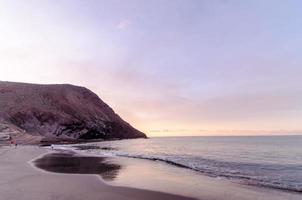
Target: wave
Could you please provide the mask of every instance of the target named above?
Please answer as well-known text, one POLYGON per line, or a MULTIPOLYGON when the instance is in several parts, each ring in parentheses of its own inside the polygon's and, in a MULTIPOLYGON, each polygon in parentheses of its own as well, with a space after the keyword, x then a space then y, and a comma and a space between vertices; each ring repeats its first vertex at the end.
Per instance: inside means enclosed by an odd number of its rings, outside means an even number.
MULTIPOLYGON (((152 156, 138 155, 131 155, 124 153, 116 153, 117 156, 148 160, 155 161, 159 161, 164 162, 171 165, 196 171, 204 174, 211 177, 223 177, 229 179, 240 181, 246 184, 250 185, 266 187, 276 189, 284 190, 293 192, 302 193, 302 184, 292 184, 290 183, 286 184, 282 181, 278 181, 270 176, 268 177, 262 176, 253 176, 245 174, 244 171, 240 171, 240 169, 234 170, 234 169, 215 170, 208 165, 206 166, 195 166, 190 163, 186 162, 182 162, 176 161, 170 158, 170 159, 152 156)), ((212 163, 216 163, 213 165, 217 165, 217 163, 220 163, 220 168, 222 164, 223 165, 241 165, 240 168, 244 168, 247 166, 253 166, 259 168, 268 167, 272 169, 277 167, 267 166, 260 166, 255 164, 241 163, 235 163, 223 162, 206 159, 204 159, 205 162, 212 163)), ((302 170, 302 166, 292 166, 290 170, 294 169, 295 170, 302 170)), ((212 165, 214 164, 209 164, 212 165)))
POLYGON ((296 180, 302 179, 301 174, 302 166, 298 165, 282 165, 264 164, 244 163, 220 161, 202 158, 200 157, 192 157, 184 155, 147 155, 135 153, 124 152, 110 147, 106 148, 92 147, 87 147, 83 148, 78 146, 68 147, 59 147, 59 149, 69 149, 90 154, 93 154, 97 156, 116 156, 164 162, 171 165, 196 171, 211 177, 219 177, 225 178, 242 183, 261 187, 265 187, 294 192, 302 193, 302 182, 297 182, 296 180), (287 175, 291 173, 291 177, 287 175))

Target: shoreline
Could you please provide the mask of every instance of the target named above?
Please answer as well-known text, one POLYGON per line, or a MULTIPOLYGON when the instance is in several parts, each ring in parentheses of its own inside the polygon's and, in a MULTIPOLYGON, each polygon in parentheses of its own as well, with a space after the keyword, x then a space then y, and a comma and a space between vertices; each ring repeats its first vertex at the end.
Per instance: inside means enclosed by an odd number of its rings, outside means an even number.
MULTIPOLYGON (((111 157, 107 158, 109 162, 123 166, 115 179, 109 181, 105 180, 106 183, 115 186, 122 186, 170 193, 185 196, 193 197, 198 199, 237 200, 254 200, 252 199, 263 200, 271 199, 280 200, 284 200, 288 199, 293 200, 301 200, 301 193, 276 189, 272 188, 245 184, 227 179, 218 177, 211 177, 199 172, 169 164, 165 162, 144 159, 140 159, 128 157, 121 157, 111 157)), ((92 154, 78 150, 72 149, 70 150, 76 153, 85 156, 96 156, 102 157, 102 155, 92 154)), ((64 150, 64 148, 59 150, 64 150)))
POLYGON ((67 200, 71 199, 76 200, 83 200, 81 199, 94 200, 106 199, 111 200, 126 200, 131 199, 138 200, 142 199, 151 200, 155 199, 192 200, 192 198, 165 193, 146 190, 123 187, 111 186, 101 181, 97 175, 63 174, 52 173, 36 169, 29 163, 39 157, 40 157, 49 153, 46 149, 43 149, 36 146, 18 146, 17 148, 11 147, 4 147, 0 149, 0 186, 0 200, 18 199, 19 200, 34 200, 38 199, 49 200, 67 200))
MULTIPOLYGON (((144 155, 126 154, 125 153, 119 154, 111 151, 119 150, 119 147, 113 145, 113 147, 109 144, 102 145, 97 143, 88 143, 84 144, 80 144, 75 146, 63 145, 58 145, 56 149, 62 149, 60 150, 68 149, 82 155, 86 155, 88 156, 92 155, 97 156, 101 156, 118 157, 118 159, 125 159, 142 160, 142 162, 148 161, 152 161, 153 164, 159 162, 166 164, 172 167, 177 167, 196 172, 196 176, 205 176, 213 179, 217 179, 233 183, 231 184, 236 184, 243 187, 244 186, 271 191, 276 191, 282 193, 287 193, 295 195, 302 195, 302 191, 298 189, 293 188, 285 189, 288 187, 283 186, 277 187, 275 183, 275 185, 270 185, 265 182, 261 183, 254 181, 248 177, 226 175, 224 174, 218 174, 208 173, 192 167, 170 159, 166 159, 150 155, 144 156, 144 155), (101 152, 95 151, 93 150, 101 150, 101 152)), ((122 145, 121 143, 117 146, 122 145)), ((266 173, 270 173, 269 171, 266 173)))
POLYGON ((209 200, 215 199, 216 200, 267 200, 271 199, 278 200, 301 200, 301 193, 283 191, 264 187, 260 187, 233 182, 227 179, 221 178, 215 178, 204 175, 186 168, 181 168, 167 164, 167 163, 131 158, 122 158, 120 157, 116 159, 113 158, 111 162, 120 164, 126 166, 124 170, 122 170, 116 179, 108 183, 109 185, 132 187, 144 189, 149 189, 187 196, 193 197, 198 199, 209 200), (146 180, 146 182, 142 184, 140 180, 146 180), (145 167, 145 171, 139 170, 145 167), (136 176, 140 178, 132 178, 136 176))
MULTIPOLYGON (((75 200, 85 199, 89 200, 100 199, 105 195, 108 200, 144 199, 148 200, 159 199, 191 200, 195 199, 208 200, 266 200, 270 199, 279 200, 301 200, 301 194, 290 193, 277 190, 245 185, 218 178, 209 177, 188 169, 170 165, 166 163, 140 159, 120 157, 110 157, 91 155, 77 151, 60 149, 51 150, 35 146, 18 146, 17 148, 13 147, 8 147, 0 148, 0 176, 3 177, 0 181, 0 200, 17 199, 23 200, 42 199, 51 200, 56 199, 67 200, 72 196, 75 200), (49 171, 38 167, 35 162, 46 158, 61 158, 57 164, 74 164, 82 166, 82 169, 90 169, 82 171, 78 168, 74 169, 67 166, 70 171, 66 172, 49 171), (108 175, 108 169, 107 167, 112 165, 121 166, 118 168, 113 168, 114 173, 108 175), (91 165, 86 166, 90 161, 86 160, 93 158, 91 165), (9 169, 5 168, 5 163, 8 163, 9 169), (15 189, 22 192, 16 194, 15 189), (100 166, 102 170, 96 168, 95 166, 100 166), (38 198, 36 195, 43 195, 38 198), (20 184, 18 180, 23 180, 20 184), (23 195, 25 190, 26 196, 23 195)), ((45 160, 46 166, 56 166, 55 160, 45 160)))

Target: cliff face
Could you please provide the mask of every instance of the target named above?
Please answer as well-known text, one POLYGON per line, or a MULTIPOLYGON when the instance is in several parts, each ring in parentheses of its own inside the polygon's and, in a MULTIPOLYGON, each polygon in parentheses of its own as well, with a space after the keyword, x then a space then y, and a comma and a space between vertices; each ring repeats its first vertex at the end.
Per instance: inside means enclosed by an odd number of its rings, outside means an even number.
POLYGON ((85 140, 96 139, 111 139, 116 138, 121 139, 146 137, 145 134, 137 130, 123 120, 105 103, 95 94, 86 88, 66 84, 60 85, 45 85, 5 82, 0 82, 0 123, 13 133, 12 136, 22 139, 24 137, 31 138, 31 140, 63 139, 72 140, 77 140, 81 139, 85 140))

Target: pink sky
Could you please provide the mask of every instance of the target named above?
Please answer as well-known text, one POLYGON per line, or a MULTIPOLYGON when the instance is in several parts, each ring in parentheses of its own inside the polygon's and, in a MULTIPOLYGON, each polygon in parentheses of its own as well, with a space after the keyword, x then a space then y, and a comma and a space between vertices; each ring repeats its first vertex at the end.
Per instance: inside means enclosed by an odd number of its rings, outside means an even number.
POLYGON ((47 1, 30 0, 26 1, 2 0, 0 6, 0 80, 39 83, 68 83, 85 86, 95 92, 128 122, 151 136, 180 135, 244 135, 267 134, 300 134, 302 129, 302 87, 301 83, 302 65, 301 53, 302 49, 302 26, 301 1, 212 1, 178 0, 174 1, 162 0, 149 1, 129 0, 95 0, 85 1, 75 0, 47 1))

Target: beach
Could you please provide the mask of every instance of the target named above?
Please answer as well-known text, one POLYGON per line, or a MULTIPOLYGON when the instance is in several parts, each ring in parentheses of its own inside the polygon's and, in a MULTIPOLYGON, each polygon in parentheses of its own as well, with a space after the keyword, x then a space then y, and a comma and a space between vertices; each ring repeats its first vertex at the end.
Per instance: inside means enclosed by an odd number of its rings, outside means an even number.
POLYGON ((103 200, 101 199, 108 200, 137 200, 144 199, 148 200, 157 199, 168 200, 166 199, 185 200, 190 200, 191 198, 182 197, 177 195, 168 194, 159 192, 154 192, 145 190, 122 187, 110 186, 101 181, 97 175, 77 175, 49 173, 35 168, 31 163, 32 160, 47 153, 47 150, 34 146, 20 146, 16 148, 12 147, 4 147, 0 149, 0 200, 81 200, 103 200))
POLYGON ((147 160, 117 157, 96 157, 89 155, 82 155, 71 151, 61 150, 54 150, 43 148, 36 146, 27 146, 9 147, 7 146, 0 149, 0 200, 42 200, 65 200, 70 199, 75 200, 114 199, 116 200, 137 199, 151 200, 156 199, 187 200, 191 199, 212 200, 268 200, 272 199, 277 200, 301 200, 301 194, 237 184, 226 180, 201 175, 193 171, 175 166, 169 165, 163 162, 155 162, 147 160))
POLYGON ((0 165, 0 200, 302 200, 302 86, 301 81, 302 67, 302 0, 173 0, 22 0, 0 0, 0 165))

